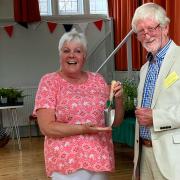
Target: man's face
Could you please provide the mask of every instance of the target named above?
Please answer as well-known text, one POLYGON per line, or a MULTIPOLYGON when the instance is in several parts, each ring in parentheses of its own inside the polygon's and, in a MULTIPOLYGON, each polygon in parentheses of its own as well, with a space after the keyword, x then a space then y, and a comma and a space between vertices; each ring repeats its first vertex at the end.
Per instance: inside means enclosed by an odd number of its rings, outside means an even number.
POLYGON ((154 20, 150 19, 142 19, 137 22, 137 37, 138 39, 141 43, 144 48, 149 52, 156 54, 158 50, 165 46, 169 38, 168 39, 168 34, 169 26, 167 25, 163 27, 160 24, 160 23, 154 20))

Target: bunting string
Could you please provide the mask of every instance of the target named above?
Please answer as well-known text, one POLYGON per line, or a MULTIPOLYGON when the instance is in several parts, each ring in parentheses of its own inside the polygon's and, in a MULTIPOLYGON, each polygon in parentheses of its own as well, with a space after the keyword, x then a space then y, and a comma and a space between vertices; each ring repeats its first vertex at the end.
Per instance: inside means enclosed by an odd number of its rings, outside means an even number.
MULTIPOLYGON (((30 26, 32 26, 34 31, 35 30, 42 24, 40 23, 47 23, 47 27, 48 27, 50 33, 53 33, 56 29, 58 24, 59 25, 63 25, 65 32, 69 32, 73 27, 74 25, 78 25, 82 32, 85 33, 88 26, 88 24, 93 23, 96 27, 98 31, 101 31, 103 27, 103 20, 99 20, 85 23, 71 23, 73 24, 66 23, 62 23, 51 21, 49 21, 43 20, 38 22, 32 23, 31 22, 30 26)), ((2 28, 6 31, 7 35, 11 38, 13 36, 14 30, 14 26, 19 25, 23 26, 24 28, 28 29, 30 25, 26 23, 13 23, 11 24, 6 25, 2 26, 1 24, 0 28, 2 28)))

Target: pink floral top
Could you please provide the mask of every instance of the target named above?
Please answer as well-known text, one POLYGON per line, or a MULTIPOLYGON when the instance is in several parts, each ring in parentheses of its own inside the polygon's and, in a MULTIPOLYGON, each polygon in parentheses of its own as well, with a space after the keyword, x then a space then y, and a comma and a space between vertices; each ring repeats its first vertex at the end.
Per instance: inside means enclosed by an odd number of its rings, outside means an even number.
MULTIPOLYGON (((104 127, 104 113, 103 113, 109 93, 108 86, 100 74, 88 72, 88 79, 85 83, 81 84, 73 84, 68 82, 61 77, 58 73, 54 72, 55 73, 50 73, 43 76, 40 82, 35 101, 35 107, 34 112, 40 108, 50 108, 55 110, 56 121, 71 124, 81 124, 91 122, 97 125, 97 126, 104 127)), ((61 138, 55 138, 45 137, 44 148, 46 171, 48 176, 51 176, 52 172, 59 172, 64 174, 68 174, 82 168, 85 169, 98 172, 103 171, 110 171, 114 170, 114 157, 113 148, 112 137, 110 132, 101 132, 94 135, 77 135, 61 138)))

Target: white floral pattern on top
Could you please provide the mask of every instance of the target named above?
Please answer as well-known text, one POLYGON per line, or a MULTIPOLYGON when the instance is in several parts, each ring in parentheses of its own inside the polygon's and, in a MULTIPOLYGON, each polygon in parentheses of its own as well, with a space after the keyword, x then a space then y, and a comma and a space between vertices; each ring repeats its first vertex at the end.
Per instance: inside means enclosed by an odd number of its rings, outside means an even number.
MULTIPOLYGON (((81 84, 73 84, 68 82, 61 77, 58 73, 55 72, 44 75, 41 79, 36 96, 35 103, 34 113, 36 113, 36 110, 40 108, 50 108, 55 109, 56 121, 62 122, 70 124, 81 124, 90 122, 98 126, 103 127, 105 126, 104 121, 104 109, 106 106, 106 102, 108 98, 109 92, 108 86, 100 74, 88 72, 88 79, 85 83, 81 84)), ((72 136, 61 138, 55 138, 45 137, 44 150, 46 170, 48 176, 51 176, 52 172, 59 172, 64 174, 68 174, 74 172, 79 169, 83 168, 88 170, 97 172, 106 171, 114 171, 114 156, 112 138, 111 132, 103 132, 93 135, 80 135, 72 136)))

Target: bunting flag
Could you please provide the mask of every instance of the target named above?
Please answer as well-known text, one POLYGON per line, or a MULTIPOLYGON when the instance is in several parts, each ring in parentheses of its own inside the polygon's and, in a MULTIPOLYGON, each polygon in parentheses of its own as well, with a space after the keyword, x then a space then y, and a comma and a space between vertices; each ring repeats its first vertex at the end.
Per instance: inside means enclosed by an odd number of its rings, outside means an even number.
POLYGON ((9 37, 12 37, 14 27, 11 25, 7 26, 4 27, 4 28, 9 37))
POLYGON ((17 23, 27 29, 28 29, 28 23, 26 22, 17 22, 17 23))
MULTIPOLYGON (((43 22, 47 23, 48 27, 50 32, 53 33, 57 26, 59 24, 63 25, 66 32, 72 31, 71 30, 73 27, 73 25, 78 25, 79 28, 84 34, 87 29, 89 23, 85 23, 71 24, 65 24, 54 22, 43 21, 45 20, 41 21, 38 22, 32 23, 29 26, 28 23, 24 22, 17 22, 7 26, 6 25, 4 26, 0 26, 0 28, 3 28, 5 30, 9 37, 12 37, 13 35, 14 30, 14 26, 19 25, 20 25, 27 29, 30 27, 30 29, 36 30, 42 23, 43 22)), ((99 20, 99 21, 92 22, 96 27, 99 31, 101 31, 103 26, 103 20, 99 20)))
POLYGON ((79 26, 83 33, 86 31, 88 24, 89 23, 79 23, 79 26))
POLYGON ((50 32, 53 33, 57 25, 57 23, 51 22, 47 22, 48 26, 50 32))
POLYGON ((103 23, 103 20, 99 20, 99 21, 94 22, 95 26, 100 30, 98 31, 101 31, 103 23))
POLYGON ((67 32, 71 31, 71 30, 73 26, 73 24, 63 24, 65 31, 67 32))

